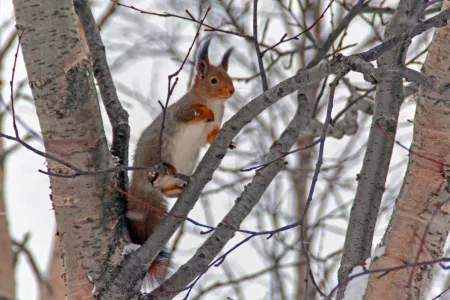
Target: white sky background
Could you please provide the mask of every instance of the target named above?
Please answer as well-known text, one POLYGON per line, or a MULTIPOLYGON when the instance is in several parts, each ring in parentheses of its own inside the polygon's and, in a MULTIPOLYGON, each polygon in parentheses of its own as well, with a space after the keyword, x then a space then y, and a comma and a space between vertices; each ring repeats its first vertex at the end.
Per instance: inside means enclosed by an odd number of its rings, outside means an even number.
MULTIPOLYGON (((46 270, 54 233, 54 218, 49 197, 49 183, 47 177, 36 171, 41 168, 45 169, 45 159, 23 148, 7 160, 6 168, 6 203, 11 235, 19 241, 25 233, 30 232, 31 238, 28 244, 37 261, 40 270, 46 270)), ((139 90, 155 105, 157 99, 165 99, 166 91, 167 75, 178 69, 179 64, 167 59, 146 57, 142 58, 117 72, 113 72, 114 79, 118 82, 139 90), (155 76, 156 69, 159 75, 155 76)), ((132 99, 119 95, 130 114, 131 138, 130 155, 134 150, 134 145, 139 134, 152 120, 148 113, 132 99)), ((190 216, 195 220, 213 225, 217 223, 233 204, 233 198, 222 196, 206 198, 214 216, 206 216, 198 204, 190 216)), ((256 271, 262 266, 259 255, 255 255, 251 245, 247 243, 226 259, 232 261, 238 273, 244 274, 256 271)), ((37 299, 37 288, 34 275, 21 255, 16 279, 17 278, 18 299, 37 299)), ((113 19, 117 26, 108 26, 102 33, 107 52, 115 47, 118 40, 111 39, 116 35, 124 36, 120 28, 122 22, 130 22, 130 18, 121 22, 120 14, 126 9, 120 7, 113 19)), ((245 299, 264 299, 267 295, 270 277, 266 276, 264 280, 247 282, 244 291, 250 296, 245 299)), ((16 113, 32 128, 39 132, 39 128, 33 105, 22 101, 16 105, 16 113)), ((346 39, 346 44, 357 43, 370 29, 358 18, 351 23, 349 34, 346 39)), ((13 51, 5 61, 5 73, 1 74, 3 82, 2 97, 6 101, 10 98, 9 83, 13 59, 13 51)), ((189 225, 190 230, 189 239, 184 239, 181 246, 187 249, 194 249, 208 236, 198 236, 199 229, 189 225)), ((173 19, 166 19, 135 13, 135 18, 142 22, 149 20, 168 30, 167 36, 174 33, 170 30, 173 19)), ((261 88, 239 82, 236 86, 237 94, 248 101, 258 94, 261 88)), ((347 138, 341 140, 327 139, 325 157, 332 157, 337 153, 332 149, 339 149, 346 144, 347 138)), ((180 81, 171 100, 177 99, 186 92, 188 72, 180 74, 180 81)), ((153 11, 165 11, 183 13, 185 8, 150 8, 147 1, 133 1, 133 5, 153 11)), ((10 1, 0 1, 0 22, 12 17, 12 5, 10 1)), ((323 247, 331 249, 341 247, 343 240, 339 235, 329 234, 323 247)), ((184 32, 175 33, 185 37, 184 44, 190 43, 196 28, 192 23, 186 23, 184 32)), ((403 144, 410 145, 412 126, 399 130, 397 137, 403 144)), ((230 44, 236 46, 234 55, 245 56, 249 48, 242 49, 242 41, 234 37, 230 37, 230 44)), ((413 104, 408 100, 407 109, 402 109, 401 122, 413 118, 413 104)), ((22 57, 20 51, 16 75, 16 82, 26 76, 22 57)), ((232 57, 230 61, 230 75, 241 77, 245 75, 232 57)), ((405 150, 395 146, 392 165, 406 158, 405 150)), ((402 180, 404 172, 404 166, 389 175, 388 182, 402 180)), ((211 59, 216 62, 225 50, 215 46, 213 41, 211 59)), ((221 278, 222 273, 212 269, 202 280, 206 281, 221 278)), ((374 247, 383 234, 387 219, 379 224, 374 247)), ((229 157, 223 161, 223 165, 241 166, 243 163, 229 157)), ((11 118, 6 118, 3 126, 6 133, 12 134, 11 118)), ((276 41, 285 33, 272 28, 273 41, 276 41)), ((120 42, 131 45, 137 34, 129 31, 130 41, 120 39, 120 42)), ((228 244, 228 248, 240 241, 245 235, 237 234, 235 239, 228 244)), ((250 219, 244 222, 243 228, 253 229, 254 222, 250 219)), ((104 115, 106 133, 109 138, 111 128, 104 115)), ((345 230, 346 224, 339 220, 334 226, 345 230)), ((265 10, 270 11, 271 1, 267 1, 264 6, 260 5, 265 10)), ((3 31, 0 37, 3 42, 10 31, 3 31)), ((361 162, 354 167, 354 174, 360 171, 361 162)), ((367 124, 358 128, 368 133, 369 128, 367 124)), ((189 258, 189 253, 185 257, 177 257, 178 263, 189 258)), ((263 246, 265 241, 264 237, 259 237, 258 244, 263 246)), ((432 295, 438 294, 440 290, 437 286, 432 295)), ((32 146, 41 147, 38 142, 32 142, 32 146)), ((229 109, 223 120, 230 118, 229 109)), ((118 57, 109 57, 110 64, 118 57)), ((95 14, 103 10, 96 6, 95 14)), ((353 54, 350 49, 343 54, 353 54)), ((20 132, 25 132, 24 128, 19 126, 20 132)), ((355 195, 347 194, 349 200, 355 195)), ((361 78, 354 74, 358 80, 362 82, 361 78)), ((271 80, 271 85, 278 82, 271 80)), ((339 103, 335 111, 339 111, 339 103)), ((193 7, 191 12, 197 12, 193 7)), ((271 145, 267 143, 266 150, 271 145)), ((211 184, 205 188, 211 189, 211 184)), ((8 146, 12 144, 5 141, 8 146)))

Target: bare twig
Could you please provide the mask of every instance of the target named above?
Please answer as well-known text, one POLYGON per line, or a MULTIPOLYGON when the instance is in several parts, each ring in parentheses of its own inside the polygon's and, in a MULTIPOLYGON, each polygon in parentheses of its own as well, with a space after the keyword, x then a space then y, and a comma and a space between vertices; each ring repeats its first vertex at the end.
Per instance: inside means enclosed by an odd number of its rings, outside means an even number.
POLYGON ((30 266, 33 271, 34 274, 39 283, 39 284, 43 286, 51 291, 53 289, 40 271, 36 263, 36 261, 34 257, 30 251, 27 247, 27 242, 29 241, 30 235, 31 234, 27 233, 21 242, 16 241, 12 238, 12 242, 15 247, 17 247, 16 256, 21 255, 19 254, 24 254, 27 259, 30 266))
POLYGON ((407 263, 400 265, 388 268, 376 269, 370 269, 372 270, 367 269, 362 272, 352 275, 348 276, 346 279, 335 286, 327 296, 331 298, 338 288, 339 289, 342 285, 346 285, 352 280, 359 277, 364 276, 371 274, 381 273, 378 277, 382 277, 386 275, 391 272, 408 268, 414 267, 418 267, 428 265, 432 265, 439 264, 444 270, 449 268, 444 266, 440 263, 446 262, 450 262, 450 257, 441 257, 443 258, 433 260, 417 262, 418 263, 407 263))
MULTIPOLYGON (((315 56, 311 62, 305 68, 310 68, 318 64, 325 57, 333 43, 337 38, 357 15, 361 12, 364 6, 364 0, 359 0, 352 8, 346 16, 340 23, 334 31, 329 35, 327 39, 318 50, 315 56)), ((334 1, 330 1, 330 5, 326 8, 328 9, 334 1)), ((321 18, 324 16, 322 14, 321 18)))
MULTIPOLYGON (((195 42, 199 36, 201 28, 210 10, 209 6, 200 22, 196 33, 186 55, 178 70, 168 76, 168 87, 166 100, 164 106, 159 100, 159 103, 162 109, 162 118, 160 131, 159 138, 159 145, 158 152, 160 168, 164 168, 164 162, 162 156, 163 133, 165 126, 164 127, 165 122, 167 109, 169 104, 169 100, 178 81, 178 75, 181 71, 185 64, 191 52, 191 51, 195 44, 195 42), (172 80, 175 76, 175 81, 172 85, 172 80)), ((189 15, 191 14, 187 11, 189 15)))
MULTIPOLYGON (((306 230, 307 226, 305 226, 304 221, 306 217, 309 207, 313 199, 315 188, 321 168, 323 161, 323 157, 325 142, 326 137, 328 128, 332 119, 331 115, 332 113, 333 104, 335 91, 340 79, 348 72, 343 71, 343 72, 337 75, 337 76, 330 85, 330 92, 328 102, 326 118, 324 124, 321 137, 320 138, 321 141, 319 147, 318 156, 314 173, 312 179, 308 195, 303 212, 301 219, 298 223, 300 226, 300 241, 303 249, 303 253, 305 257, 306 261, 307 272, 313 284, 321 296, 324 296, 324 294, 316 284, 315 280, 310 268, 310 259, 307 246, 306 239, 306 230)), ((307 291, 308 287, 308 281, 306 278, 305 282, 306 288, 305 290, 307 291)), ((306 291, 304 296, 307 297, 308 293, 306 291)))
POLYGON ((331 0, 327 6, 317 20, 307 28, 303 31, 293 37, 287 38, 287 34, 284 34, 278 42, 263 51, 262 51, 261 55, 263 56, 269 51, 273 49, 281 44, 292 40, 296 40, 302 35, 308 32, 322 20, 325 14, 334 2, 334 0, 331 0))
POLYGON ((16 138, 20 139, 20 138, 16 122, 15 112, 14 105, 14 96, 13 87, 14 79, 16 68, 18 53, 20 46, 21 39, 24 32, 24 28, 18 28, 19 32, 18 37, 18 41, 15 54, 14 55, 14 61, 12 70, 12 74, 10 82, 10 97, 12 114, 13 122, 13 127, 16 137, 16 138))
POLYGON ((206 24, 201 20, 199 20, 195 19, 189 11, 186 11, 189 17, 187 17, 175 14, 165 12, 163 13, 157 13, 143 10, 135 7, 136 6, 130 5, 126 5, 119 2, 115 0, 109 0, 120 6, 128 8, 139 12, 143 14, 147 14, 166 18, 167 17, 173 17, 192 22, 194 22, 202 26, 207 28, 209 31, 222 32, 220 33, 230 34, 242 37, 249 39, 251 39, 251 36, 237 32, 233 31, 220 29, 216 27, 206 24))
POLYGON ((253 39, 252 39, 255 49, 257 56, 258 65, 263 89, 263 92, 267 90, 268 88, 267 76, 264 67, 263 56, 260 50, 258 39, 258 16, 257 12, 258 8, 258 0, 254 0, 253 9, 253 39))

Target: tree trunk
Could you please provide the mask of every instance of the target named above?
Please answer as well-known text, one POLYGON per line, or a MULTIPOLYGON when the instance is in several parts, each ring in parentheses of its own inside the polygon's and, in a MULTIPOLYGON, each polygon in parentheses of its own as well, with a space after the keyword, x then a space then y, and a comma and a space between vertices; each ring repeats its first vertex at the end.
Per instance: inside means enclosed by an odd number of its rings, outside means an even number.
MULTIPOLYGON (((296 214, 296 219, 300 220, 303 215, 306 202, 308 195, 310 179, 309 172, 312 168, 314 149, 307 149, 307 150, 299 152, 297 156, 298 162, 298 175, 294 177, 295 183, 295 198, 294 207, 296 214)), ((309 278, 308 269, 305 264, 300 264, 296 267, 297 279, 297 299, 304 299, 306 291, 305 281, 309 278)), ((307 136, 309 137, 304 137, 299 140, 296 145, 299 148, 307 146, 313 142, 313 136, 307 136)), ((314 299, 315 290, 312 288, 308 288, 308 299, 314 299)), ((305 255, 302 250, 299 250, 297 254, 297 260, 302 261, 305 255)), ((308 218, 305 218, 304 222, 304 226, 308 227, 308 218)), ((305 242, 310 242, 310 237, 306 236, 305 242)), ((298 235, 300 236, 301 226, 298 229, 298 235)), ((298 247, 302 249, 302 245, 298 242, 298 247)), ((308 243, 306 250, 310 248, 308 243)), ((308 232, 306 228, 304 232, 308 232)))
MULTIPOLYGON (((346 286, 345 282, 352 269, 370 256, 374 231, 383 194, 385 190, 385 185, 394 144, 394 142, 386 136, 395 137, 400 109, 403 99, 403 78, 395 74, 387 74, 385 79, 377 83, 375 108, 368 142, 361 171, 358 177, 358 186, 351 210, 340 267, 338 273, 338 280, 342 284, 338 292, 337 300, 343 298, 346 286)), ((415 0, 401 0, 398 5, 394 14, 387 25, 384 38, 386 40, 396 35, 403 33, 416 24, 422 11, 423 2, 415 0)), ((406 53, 409 43, 402 40, 398 45, 385 53, 377 60, 378 67, 387 67, 393 65, 404 65, 406 53)))
POLYGON ((63 264, 61 257, 59 238, 55 236, 53 243, 53 247, 47 273, 47 281, 48 285, 40 285, 40 300, 60 300, 64 299, 66 293, 66 289, 65 284, 63 278, 64 271, 63 264))
MULTIPOLYGON (((309 173, 313 168, 314 149, 313 148, 302 151, 300 151, 297 156, 298 162, 298 174, 293 179, 293 184, 295 188, 295 195, 294 210, 296 214, 296 219, 300 220, 303 216, 308 196, 310 185, 310 178, 309 173)), ((297 289, 296 293, 297 299, 310 299, 314 299, 316 292, 313 288, 306 289, 306 284, 305 282, 309 280, 308 268, 305 264, 301 264, 296 268, 297 284, 297 289)), ((318 85, 317 83, 313 83, 306 89, 299 90, 299 93, 304 93, 307 98, 309 106, 309 112, 311 113, 316 101, 316 96, 318 85)), ((299 148, 304 147, 311 144, 314 140, 314 136, 301 136, 295 145, 299 148)), ((298 246, 301 250, 298 251, 297 260, 300 261, 306 256, 303 252, 303 246, 299 242, 298 246)), ((303 224, 305 227, 305 232, 308 232, 308 218, 306 214, 303 224)), ((311 239, 307 234, 305 241, 307 243, 306 248, 308 252, 311 239)), ((300 231, 302 227, 298 227, 298 232, 299 238, 301 233, 300 231)))
MULTIPOLYGON (((388 268, 404 264, 437 259, 441 258, 450 227, 449 219, 450 207, 450 180, 448 171, 443 168, 450 163, 450 117, 450 102, 442 101, 436 104, 436 99, 443 99, 436 92, 420 87, 414 123, 414 133, 406 176, 389 225, 383 240, 385 247, 385 253, 371 265, 371 269, 388 268)), ((426 289, 430 282, 433 274, 433 265, 426 265, 414 268, 407 268, 391 272, 380 278, 378 273, 370 276, 367 291, 364 299, 422 299, 426 289)), ((450 82, 450 26, 437 29, 427 55, 423 70, 426 75, 434 76, 443 82, 450 82)), ((442 9, 450 8, 450 1, 445 1, 442 9)))
MULTIPOLYGON (((11 299, 15 299, 15 274, 13 260, 12 242, 11 241, 8 228, 8 223, 4 195, 5 197, 4 180, 4 170, 5 156, 3 139, 0 139, 0 297, 5 297, 11 299)), ((0 119, 0 130, 2 126, 3 116, 0 119)))
MULTIPOLYGON (((49 172, 64 175, 77 173, 72 166, 87 172, 102 170, 113 166, 104 131, 91 65, 80 41, 80 37, 76 24, 72 0, 13 0, 17 27, 24 30, 21 43, 23 55, 34 99, 47 154, 60 159, 59 163, 53 159, 47 159, 49 172)), ((116 252, 118 239, 121 235, 117 212, 119 205, 115 203, 115 194, 110 185, 115 183, 113 173, 101 173, 96 175, 80 176, 69 178, 50 176, 53 203, 64 264, 68 299, 92 299, 93 282, 98 282, 113 262, 109 259, 121 260, 116 252)))

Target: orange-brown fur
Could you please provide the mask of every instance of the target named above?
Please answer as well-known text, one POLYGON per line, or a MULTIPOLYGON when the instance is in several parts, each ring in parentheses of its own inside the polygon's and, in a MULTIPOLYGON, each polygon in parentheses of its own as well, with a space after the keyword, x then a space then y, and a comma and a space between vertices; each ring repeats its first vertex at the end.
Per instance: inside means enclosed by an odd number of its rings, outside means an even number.
POLYGON ((191 105, 191 109, 195 110, 198 114, 199 115, 195 117, 191 120, 194 121, 205 121, 209 122, 214 121, 214 113, 209 108, 202 104, 199 103, 195 103, 191 105))
POLYGON ((210 145, 212 143, 214 139, 217 135, 220 129, 219 127, 214 127, 212 131, 210 131, 207 137, 207 141, 210 145))

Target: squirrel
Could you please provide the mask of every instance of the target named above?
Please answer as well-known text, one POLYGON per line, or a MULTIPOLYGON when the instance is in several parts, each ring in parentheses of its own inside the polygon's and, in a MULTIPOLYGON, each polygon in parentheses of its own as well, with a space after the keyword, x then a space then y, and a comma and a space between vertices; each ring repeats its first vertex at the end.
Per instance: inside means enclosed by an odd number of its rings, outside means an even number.
MULTIPOLYGON (((162 162, 167 168, 166 175, 160 175, 143 170, 134 171, 129 188, 127 204, 127 221, 128 229, 132 243, 141 245, 148 239, 160 222, 167 208, 164 196, 169 197, 178 197, 181 193, 186 182, 169 174, 178 173, 189 175, 193 172, 198 159, 200 150, 207 143, 211 144, 214 139, 219 132, 224 111, 224 102, 231 97, 235 91, 232 80, 227 72, 229 58, 234 48, 228 49, 223 55, 220 65, 216 66, 211 64, 208 57, 208 51, 211 40, 207 40, 200 49, 197 57, 195 78, 191 89, 180 99, 167 108, 162 139, 161 154, 162 162)), ((159 166, 160 160, 159 152, 160 138, 160 132, 163 118, 161 113, 143 132, 138 141, 135 153, 133 167, 152 167, 159 166)), ((149 268, 148 275, 152 281, 161 282, 166 275, 168 268, 168 251, 162 251, 149 268)), ((229 147, 234 149, 234 143, 229 147)))

